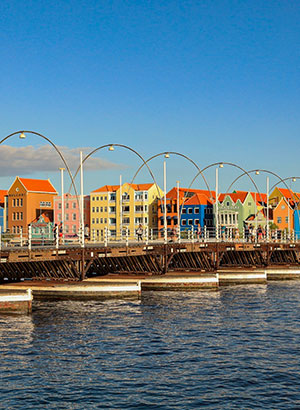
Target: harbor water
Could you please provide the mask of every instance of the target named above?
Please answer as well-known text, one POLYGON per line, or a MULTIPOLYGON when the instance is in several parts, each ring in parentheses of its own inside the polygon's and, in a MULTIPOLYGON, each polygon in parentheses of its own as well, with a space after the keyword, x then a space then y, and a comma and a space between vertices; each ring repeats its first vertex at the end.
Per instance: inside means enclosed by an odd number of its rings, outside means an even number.
POLYGON ((119 409, 211 409, 215 410, 296 409, 300 407, 300 281, 255 285, 226 287, 214 292, 145 292, 140 300, 34 302, 32 315, 0 316, 0 376, 0 409, 119 409))

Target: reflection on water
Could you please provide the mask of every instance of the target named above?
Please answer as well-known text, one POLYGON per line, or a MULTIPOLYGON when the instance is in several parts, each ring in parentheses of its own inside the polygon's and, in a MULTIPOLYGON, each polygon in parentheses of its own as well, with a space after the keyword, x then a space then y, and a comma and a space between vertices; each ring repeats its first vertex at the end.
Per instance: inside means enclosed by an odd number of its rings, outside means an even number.
POLYGON ((0 392, 0 409, 200 409, 300 409, 300 326, 299 322, 300 302, 300 282, 267 285, 239 286, 225 288, 218 292, 148 292, 139 301, 77 302, 58 302, 36 303, 32 316, 0 316, 1 379, 0 392))

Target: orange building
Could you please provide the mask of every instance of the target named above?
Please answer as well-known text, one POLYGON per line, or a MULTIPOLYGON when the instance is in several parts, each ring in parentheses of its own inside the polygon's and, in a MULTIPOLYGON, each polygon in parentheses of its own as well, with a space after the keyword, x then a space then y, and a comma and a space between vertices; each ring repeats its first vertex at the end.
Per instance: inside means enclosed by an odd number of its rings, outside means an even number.
POLYGON ((57 192, 49 180, 44 180, 21 178, 17 177, 8 191, 7 212, 7 228, 12 233, 19 233, 22 226, 23 232, 27 232, 28 225, 37 220, 41 214, 47 217, 53 223, 54 198, 57 194, 57 192))
MULTIPOLYGON (((210 199, 211 194, 213 196, 212 201, 213 201, 215 195, 215 191, 202 190, 196 189, 181 188, 173 187, 166 195, 167 221, 167 227, 168 231, 175 229, 178 225, 178 207, 177 209, 178 195, 179 197, 179 205, 180 207, 183 203, 185 197, 184 207, 188 203, 186 202, 196 194, 203 195, 210 199)), ((162 201, 158 199, 158 229, 161 235, 163 234, 164 224, 164 200, 162 196, 162 201)), ((184 208, 182 212, 184 215, 184 208)))
POLYGON ((293 229, 294 223, 294 210, 289 207, 287 202, 285 198, 283 196, 279 201, 277 205, 273 209, 273 221, 278 227, 278 229, 282 230, 289 229, 287 228, 293 229))

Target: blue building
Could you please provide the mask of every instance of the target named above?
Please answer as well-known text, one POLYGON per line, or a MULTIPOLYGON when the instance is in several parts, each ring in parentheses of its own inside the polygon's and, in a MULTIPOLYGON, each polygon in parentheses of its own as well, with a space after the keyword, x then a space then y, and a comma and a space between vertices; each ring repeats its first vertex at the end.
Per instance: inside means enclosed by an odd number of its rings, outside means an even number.
POLYGON ((196 229, 199 223, 200 223, 201 228, 207 227, 208 229, 213 226, 213 205, 210 199, 204 194, 196 193, 184 203, 183 208, 181 214, 181 231, 193 229, 192 228, 193 225, 195 231, 196 229))
POLYGON ((4 207, 0 206, 0 223, 1 231, 4 232, 4 207))
POLYGON ((300 239, 300 225, 299 218, 300 210, 294 209, 294 227, 295 237, 298 239, 300 239))

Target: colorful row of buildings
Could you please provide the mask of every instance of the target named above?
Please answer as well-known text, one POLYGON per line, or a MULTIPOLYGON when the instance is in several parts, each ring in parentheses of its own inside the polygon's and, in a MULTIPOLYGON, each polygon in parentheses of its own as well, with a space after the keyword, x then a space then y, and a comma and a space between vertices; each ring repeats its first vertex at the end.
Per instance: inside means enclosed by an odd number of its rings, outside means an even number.
MULTIPOLYGON (((164 231, 165 214, 164 209, 164 194, 160 187, 153 183, 143 184, 132 184, 125 183, 121 185, 105 185, 84 196, 84 226, 90 237, 103 240, 106 230, 110 236, 129 235, 134 235, 139 226, 162 235, 164 231)), ((166 220, 168 232, 178 228, 178 216, 180 220, 180 230, 184 231, 201 227, 213 231, 218 216, 218 225, 230 229, 237 229, 241 232, 247 226, 258 226, 265 227, 267 218, 267 195, 244 191, 235 191, 231 193, 221 193, 216 200, 214 191, 180 188, 174 187, 166 195, 166 220)), ((42 230, 48 236, 53 232, 55 225, 62 226, 64 213, 64 234, 70 237, 78 235, 81 220, 80 207, 80 198, 70 194, 64 194, 64 202, 49 180, 41 180, 16 177, 8 191, 0 190, 0 223, 2 231, 17 235, 28 231, 28 225, 32 225, 33 233, 38 234, 42 230)), ((268 218, 271 228, 281 230, 295 230, 299 233, 299 212, 300 194, 292 192, 286 189, 276 187, 269 196, 269 207, 268 218)))

